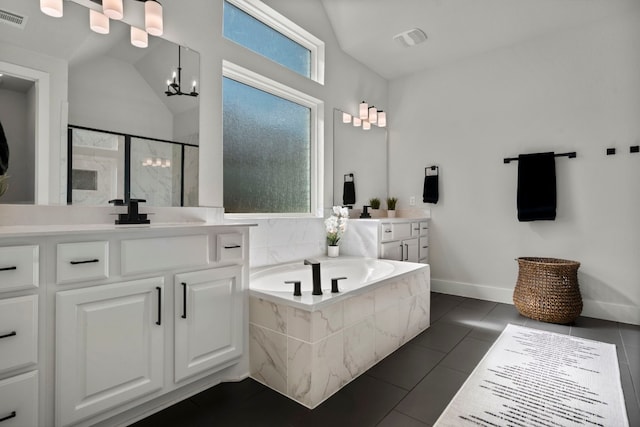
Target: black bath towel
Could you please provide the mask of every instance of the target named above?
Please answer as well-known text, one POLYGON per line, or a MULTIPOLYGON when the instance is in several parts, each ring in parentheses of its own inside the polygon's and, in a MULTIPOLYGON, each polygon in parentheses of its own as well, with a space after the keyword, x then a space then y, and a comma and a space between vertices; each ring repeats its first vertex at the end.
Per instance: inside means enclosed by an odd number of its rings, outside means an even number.
POLYGON ((438 189, 439 179, 438 175, 433 175, 429 176, 425 176, 423 188, 423 202, 437 204, 439 197, 439 191, 438 189))
POLYGON ((518 160, 518 180, 517 199, 518 221, 550 220, 555 220, 556 214, 556 186, 555 157, 553 152, 542 153, 519 155, 518 160))
POLYGON ((4 175, 8 169, 9 155, 9 148, 8 144, 1 122, 0 123, 0 175, 4 175))
POLYGON ((355 189, 355 185, 354 181, 346 181, 344 182, 343 193, 343 205, 352 205, 356 203, 355 189))

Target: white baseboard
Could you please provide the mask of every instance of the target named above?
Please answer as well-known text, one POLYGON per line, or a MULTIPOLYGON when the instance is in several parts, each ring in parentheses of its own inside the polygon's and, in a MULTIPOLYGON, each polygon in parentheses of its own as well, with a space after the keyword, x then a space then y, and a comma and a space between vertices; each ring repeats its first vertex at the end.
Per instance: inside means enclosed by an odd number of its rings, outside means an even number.
MULTIPOLYGON (((431 290, 436 292, 502 303, 513 304, 513 288, 503 288, 437 279, 431 278, 431 290)), ((631 324, 640 325, 640 309, 635 306, 583 299, 583 305, 582 316, 631 324)))

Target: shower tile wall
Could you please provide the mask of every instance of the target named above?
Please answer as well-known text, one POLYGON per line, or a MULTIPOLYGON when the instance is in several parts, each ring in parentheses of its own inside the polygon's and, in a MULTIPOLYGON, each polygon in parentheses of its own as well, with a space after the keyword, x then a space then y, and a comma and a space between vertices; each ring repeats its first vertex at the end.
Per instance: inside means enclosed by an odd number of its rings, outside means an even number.
POLYGON ((180 206, 180 147, 176 145, 132 138, 131 147, 131 197, 145 199, 148 206, 180 206), (162 162, 170 161, 170 167, 142 165, 149 158, 153 163, 158 159, 162 162))

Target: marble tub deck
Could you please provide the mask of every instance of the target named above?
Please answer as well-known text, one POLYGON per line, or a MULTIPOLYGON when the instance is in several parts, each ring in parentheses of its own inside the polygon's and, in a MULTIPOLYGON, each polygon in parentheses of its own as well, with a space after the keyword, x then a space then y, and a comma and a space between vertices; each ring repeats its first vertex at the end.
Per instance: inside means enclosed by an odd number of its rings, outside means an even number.
POLYGON ((334 304, 313 311, 309 311, 262 299, 255 296, 250 296, 250 323, 249 327, 250 375, 256 380, 309 408, 314 408, 347 384, 414 337, 429 327, 430 311, 430 270, 428 264, 408 274, 379 283, 369 291, 339 300, 334 304))

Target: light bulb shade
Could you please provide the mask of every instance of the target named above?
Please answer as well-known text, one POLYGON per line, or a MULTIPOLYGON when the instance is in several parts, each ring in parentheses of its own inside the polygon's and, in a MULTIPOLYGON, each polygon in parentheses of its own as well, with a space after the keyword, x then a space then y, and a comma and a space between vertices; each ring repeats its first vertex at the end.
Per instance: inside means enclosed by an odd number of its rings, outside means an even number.
POLYGON ((359 118, 363 120, 367 119, 368 117, 368 105, 364 100, 359 106, 359 118))
POLYGON ((146 48, 148 45, 148 34, 144 30, 131 26, 131 44, 136 47, 142 48, 146 48))
POLYGON ((108 34, 110 29, 109 24, 109 18, 105 15, 95 10, 90 9, 90 29, 95 32, 101 34, 108 34))
POLYGON ((377 109, 373 106, 369 108, 368 113, 368 121, 371 123, 376 123, 378 119, 377 109))
POLYGON ((40 0, 40 8, 42 12, 49 16, 58 18, 63 16, 63 0, 40 0))
POLYGON ((386 127, 387 123, 386 117, 386 113, 383 111, 378 111, 377 116, 378 114, 378 121, 377 125, 380 127, 386 127))
POLYGON ((351 123, 352 115, 348 113, 344 112, 342 114, 342 119, 343 123, 351 123))
POLYGON ((357 117, 353 117, 353 125, 354 127, 358 127, 361 126, 362 122, 362 120, 361 119, 357 117))
POLYGON ((121 20, 123 17, 123 0, 102 0, 103 9, 103 13, 110 18, 116 20, 121 20))
POLYGON ((158 2, 154 0, 149 0, 145 2, 145 28, 148 33, 154 36, 161 36, 163 33, 163 10, 162 5, 158 2))
POLYGON ((368 121, 362 121, 362 126, 363 130, 370 130, 371 128, 371 123, 368 121))

